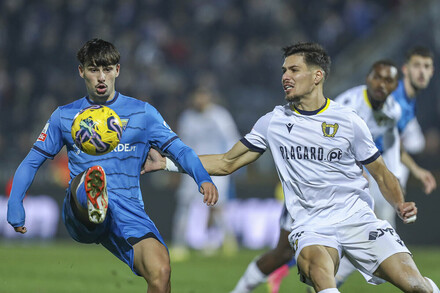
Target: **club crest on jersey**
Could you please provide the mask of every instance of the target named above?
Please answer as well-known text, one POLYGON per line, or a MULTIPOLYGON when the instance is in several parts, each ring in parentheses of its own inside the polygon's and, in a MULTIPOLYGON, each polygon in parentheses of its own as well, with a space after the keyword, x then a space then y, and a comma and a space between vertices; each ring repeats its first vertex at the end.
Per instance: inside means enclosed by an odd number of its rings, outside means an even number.
POLYGON ((328 124, 325 122, 322 123, 322 127, 323 135, 326 137, 334 137, 338 130, 339 126, 337 123, 333 124, 328 124))
POLYGON ((290 133, 292 128, 294 125, 295 124, 289 123, 287 124, 286 125, 286 126, 288 130, 289 134, 290 133))
POLYGON ((121 119, 121 121, 123 130, 124 132, 129 121, 128 117, 127 119, 121 119))

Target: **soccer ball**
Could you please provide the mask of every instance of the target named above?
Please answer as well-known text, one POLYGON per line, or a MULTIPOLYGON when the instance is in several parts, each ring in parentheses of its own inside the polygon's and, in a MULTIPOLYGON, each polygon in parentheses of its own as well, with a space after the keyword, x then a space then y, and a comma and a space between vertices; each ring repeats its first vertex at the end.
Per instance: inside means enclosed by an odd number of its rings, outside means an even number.
POLYGON ((122 124, 118 115, 111 108, 101 105, 93 105, 81 110, 74 118, 71 129, 71 135, 76 146, 84 152, 90 155, 103 155, 112 151, 117 146, 120 141, 122 133, 122 124))

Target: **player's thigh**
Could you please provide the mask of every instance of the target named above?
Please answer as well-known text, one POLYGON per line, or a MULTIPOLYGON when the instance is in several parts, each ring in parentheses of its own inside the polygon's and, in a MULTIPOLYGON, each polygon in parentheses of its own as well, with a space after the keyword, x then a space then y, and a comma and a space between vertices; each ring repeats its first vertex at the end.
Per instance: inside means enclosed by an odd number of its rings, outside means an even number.
POLYGON ((297 259, 297 263, 301 272, 305 277, 310 278, 310 272, 315 269, 319 269, 321 271, 334 276, 337 271, 339 264, 339 254, 338 250, 334 248, 321 245, 311 245, 303 248, 300 252, 297 259))
POLYGON ((149 278, 156 277, 160 274, 170 274, 170 260, 168 252, 165 246, 160 242, 154 238, 150 237, 142 240, 134 245, 133 244, 134 258, 134 267, 139 274, 148 279, 149 278))
POLYGON ((374 275, 387 281, 393 284, 402 290, 406 292, 413 292, 414 288, 424 288, 426 285, 425 280, 419 271, 417 267, 410 254, 403 252, 392 255, 383 261, 378 268, 374 273, 374 275))
POLYGON ((278 256, 278 257, 289 260, 294 256, 294 253, 289 241, 288 237, 290 233, 290 232, 283 229, 280 229, 279 237, 278 242, 275 248, 274 247, 274 251, 278 256))

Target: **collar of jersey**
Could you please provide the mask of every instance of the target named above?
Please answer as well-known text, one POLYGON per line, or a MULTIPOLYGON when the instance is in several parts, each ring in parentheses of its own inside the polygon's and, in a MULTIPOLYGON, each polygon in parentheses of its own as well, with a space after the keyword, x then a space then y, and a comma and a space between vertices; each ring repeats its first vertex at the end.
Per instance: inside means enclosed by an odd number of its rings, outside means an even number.
POLYGON ((367 91, 367 89, 364 89, 363 93, 364 99, 365 102, 370 109, 372 109, 372 107, 371 103, 368 98, 367 91))
POLYGON ((327 98, 326 97, 326 101, 324 105, 320 108, 316 110, 312 111, 307 111, 298 109, 294 106, 292 107, 294 112, 298 113, 299 114, 309 116, 319 114, 323 112, 328 108, 330 104, 330 100, 327 98))
POLYGON ((114 98, 112 100, 105 102, 107 103, 101 104, 97 103, 92 101, 89 97, 90 96, 86 96, 87 101, 91 104, 94 105, 110 105, 114 103, 117 99, 119 95, 119 91, 118 93, 116 90, 114 98))

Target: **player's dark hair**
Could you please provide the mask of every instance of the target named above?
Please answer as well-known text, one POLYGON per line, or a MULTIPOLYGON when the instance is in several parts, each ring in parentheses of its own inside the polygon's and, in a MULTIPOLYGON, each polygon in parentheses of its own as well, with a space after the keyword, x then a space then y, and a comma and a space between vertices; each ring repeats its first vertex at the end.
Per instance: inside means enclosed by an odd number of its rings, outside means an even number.
POLYGON ((383 66, 387 66, 396 68, 397 71, 399 71, 397 66, 393 61, 386 59, 381 59, 383 60, 379 60, 374 63, 373 64, 370 69, 368 73, 369 74, 377 67, 382 65, 383 66))
POLYGON ((428 47, 422 46, 417 46, 410 48, 406 53, 405 62, 407 62, 410 60, 412 56, 420 56, 428 58, 434 59, 434 55, 432 51, 428 47))
POLYGON ((86 42, 83 46, 77 53, 77 58, 83 67, 87 63, 88 63, 94 66, 106 66, 118 64, 120 59, 120 53, 113 44, 108 42, 101 39, 96 38, 86 42))
POLYGON ((304 42, 300 42, 293 45, 288 46, 283 48, 284 56, 285 59, 289 56, 297 54, 304 56, 304 60, 307 65, 315 65, 320 67, 324 72, 324 78, 327 79, 330 72, 331 60, 330 56, 329 56, 324 48, 320 45, 316 43, 304 42))

